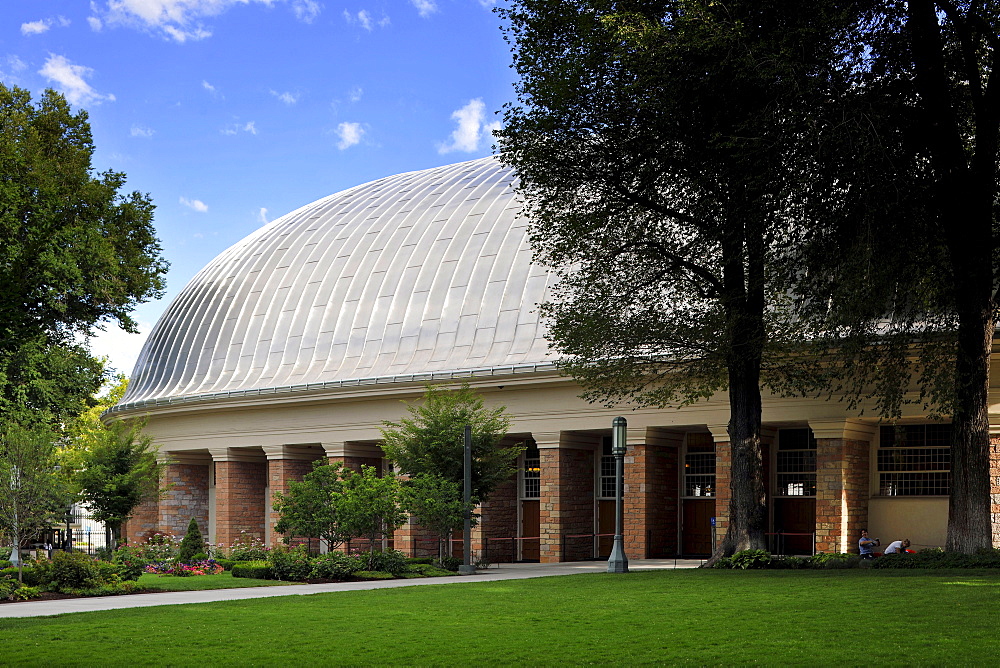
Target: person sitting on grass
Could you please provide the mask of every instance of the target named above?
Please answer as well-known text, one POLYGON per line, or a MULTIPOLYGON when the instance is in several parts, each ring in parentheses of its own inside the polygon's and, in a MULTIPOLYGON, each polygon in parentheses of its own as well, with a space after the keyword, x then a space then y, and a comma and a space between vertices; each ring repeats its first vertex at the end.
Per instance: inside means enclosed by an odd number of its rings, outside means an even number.
POLYGON ((893 554, 904 553, 911 543, 910 543, 909 539, 895 540, 884 550, 884 554, 893 554))
POLYGON ((861 537, 859 540, 859 551, 862 559, 874 559, 874 547, 880 545, 880 542, 878 538, 869 538, 867 530, 861 530, 861 537))

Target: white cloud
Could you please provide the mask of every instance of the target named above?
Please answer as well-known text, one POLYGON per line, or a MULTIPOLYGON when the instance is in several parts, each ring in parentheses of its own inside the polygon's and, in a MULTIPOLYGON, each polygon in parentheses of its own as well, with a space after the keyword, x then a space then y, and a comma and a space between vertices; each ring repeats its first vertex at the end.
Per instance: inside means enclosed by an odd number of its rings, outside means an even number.
POLYGON ((438 10, 435 0, 411 0, 411 2, 418 12, 421 17, 426 17, 438 10))
POLYGON ((260 207, 258 214, 258 220, 263 224, 268 224, 268 209, 265 207, 260 207))
POLYGON ((273 89, 269 91, 272 95, 285 104, 290 106, 295 104, 299 100, 300 95, 287 92, 279 93, 273 89))
POLYGON ((196 199, 190 200, 184 197, 180 197, 180 203, 185 206, 197 212, 203 213, 208 211, 208 206, 201 201, 196 199))
POLYGON ((492 131, 500 129, 500 123, 496 122, 484 125, 485 113, 485 106, 481 98, 476 98, 451 114, 451 118, 456 121, 458 125, 451 135, 448 143, 438 144, 438 152, 442 154, 455 151, 472 152, 480 149, 480 141, 484 139, 488 142, 492 137, 492 131))
POLYGON ((92 30, 96 32, 100 32, 103 27, 103 23, 99 17, 91 16, 86 19, 92 30))
POLYGON ((57 88, 64 94, 69 102, 76 105, 91 104, 96 104, 104 100, 115 101, 113 94, 102 95, 97 92, 84 80, 92 74, 93 70, 87 67, 73 64, 63 56, 51 54, 39 73, 57 84, 57 88))
POLYGON ((113 325, 109 326, 106 331, 98 331, 95 336, 89 339, 89 346, 92 353, 98 357, 107 357, 111 366, 118 372, 128 375, 132 373, 141 351, 142 347, 152 328, 152 324, 148 322, 137 322, 138 333, 134 334, 128 333, 113 325))
POLYGON ((133 137, 148 138, 152 137, 155 132, 154 130, 148 127, 140 125, 133 125, 130 131, 130 135, 133 137))
POLYGON ((220 132, 225 135, 235 135, 241 132, 245 132, 254 135, 258 134, 255 125, 255 121, 250 121, 244 124, 236 123, 222 129, 220 132))
POLYGON ((41 34, 49 30, 51 26, 51 20, 39 20, 37 21, 22 23, 20 27, 21 33, 26 36, 29 35, 41 34))
POLYGON ((361 100, 363 93, 363 89, 359 86, 355 86, 349 91, 348 95, 350 102, 355 103, 361 100))
POLYGON ((56 17, 60 27, 68 27, 71 23, 70 19, 60 15, 56 17))
POLYGON ((0 63, 0 81, 4 82, 8 85, 19 85, 20 79, 16 74, 27 68, 27 64, 15 55, 7 55, 0 63))
POLYGON ((322 9, 322 5, 315 0, 294 0, 292 4, 293 11, 297 19, 306 23, 311 23, 318 16, 322 9))
POLYGON ((212 31, 202 23, 206 19, 221 15, 234 6, 254 4, 270 7, 277 1, 283 2, 290 7, 296 18, 307 23, 312 22, 322 10, 322 5, 316 0, 104 0, 99 7, 91 2, 91 8, 105 23, 128 26, 156 32, 179 43, 204 39, 211 36, 212 31))
POLYGON ((358 144, 365 133, 365 129, 358 122, 343 122, 338 125, 336 132, 339 139, 337 146, 339 150, 344 150, 354 145, 358 144))
POLYGON ((389 17, 383 14, 382 18, 376 21, 371 12, 365 9, 359 10, 356 14, 344 9, 343 16, 346 22, 351 25, 358 25, 365 30, 371 32, 376 26, 382 28, 391 24, 389 17))

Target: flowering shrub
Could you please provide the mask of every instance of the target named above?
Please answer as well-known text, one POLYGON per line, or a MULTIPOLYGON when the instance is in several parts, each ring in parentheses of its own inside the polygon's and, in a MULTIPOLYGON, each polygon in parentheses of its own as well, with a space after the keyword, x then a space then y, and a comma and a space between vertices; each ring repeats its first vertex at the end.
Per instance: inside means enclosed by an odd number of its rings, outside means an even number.
POLYGON ((191 563, 167 562, 152 563, 146 566, 146 572, 163 575, 171 575, 181 577, 204 575, 218 574, 223 572, 223 567, 212 559, 208 559, 191 563))
POLYGON ((244 531, 234 541, 229 547, 227 553, 225 544, 219 544, 214 547, 218 556, 225 554, 226 558, 233 561, 265 561, 267 560, 271 550, 262 540, 252 535, 248 534, 244 531))

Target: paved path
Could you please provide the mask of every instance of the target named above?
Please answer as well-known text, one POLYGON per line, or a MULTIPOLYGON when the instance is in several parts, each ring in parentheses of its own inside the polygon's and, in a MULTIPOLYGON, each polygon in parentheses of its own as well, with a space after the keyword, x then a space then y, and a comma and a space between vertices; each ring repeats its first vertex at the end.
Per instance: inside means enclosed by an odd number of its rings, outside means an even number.
MULTIPOLYGON (((230 601, 257 598, 413 586, 432 584, 457 584, 543 577, 607 571, 607 563, 602 562, 577 562, 553 564, 504 564, 466 576, 304 585, 295 585, 161 593, 10 603, 0 604, 0 618, 30 617, 92 611, 220 601, 230 601)), ((702 560, 658 559, 654 560, 636 560, 628 562, 630 570, 655 570, 698 567, 702 560)))

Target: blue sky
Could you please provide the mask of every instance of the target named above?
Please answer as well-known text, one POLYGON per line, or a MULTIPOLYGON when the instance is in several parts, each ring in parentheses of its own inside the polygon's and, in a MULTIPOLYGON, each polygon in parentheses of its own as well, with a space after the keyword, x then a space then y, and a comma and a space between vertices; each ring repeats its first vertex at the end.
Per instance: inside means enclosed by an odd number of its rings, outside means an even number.
POLYGON ((484 156, 491 152, 490 126, 500 121, 495 112, 514 97, 510 53, 490 0, 108 0, 0 0, 0 81, 39 93, 49 86, 65 94, 74 107, 88 110, 96 147, 95 168, 125 171, 129 189, 150 193, 157 207, 155 224, 170 266, 166 298, 140 306, 135 313, 144 333, 129 336, 114 328, 94 339, 92 349, 129 374, 146 334, 171 299, 211 258, 268 221, 329 194, 385 176, 484 156))

